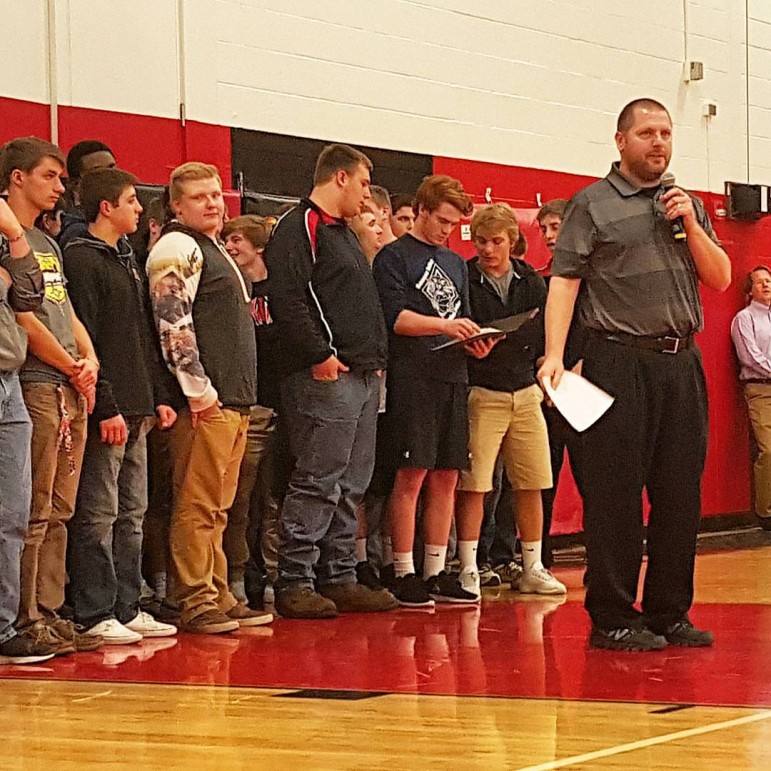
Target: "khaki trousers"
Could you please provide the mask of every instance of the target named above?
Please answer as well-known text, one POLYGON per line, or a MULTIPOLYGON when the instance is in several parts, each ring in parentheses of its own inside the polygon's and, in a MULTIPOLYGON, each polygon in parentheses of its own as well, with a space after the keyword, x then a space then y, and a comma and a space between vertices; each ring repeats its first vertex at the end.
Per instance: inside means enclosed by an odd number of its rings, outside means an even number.
POLYGON ((30 516, 21 561, 20 605, 17 624, 21 627, 57 614, 64 602, 67 543, 67 523, 73 515, 85 446, 87 417, 84 398, 72 387, 38 382, 22 384, 22 392, 33 426, 31 445, 32 497, 30 516), (72 445, 69 454, 60 436, 62 417, 62 403, 69 416, 72 445))
POLYGON ((228 588, 226 559, 223 549, 223 535, 227 522, 227 510, 232 506, 237 488, 239 467, 245 449, 248 417, 234 410, 224 409, 192 426, 190 411, 184 407, 169 434, 173 473, 174 497, 170 529, 170 549, 174 573, 175 600, 179 603, 183 623, 211 610, 228 611, 237 603, 228 588))
POLYGON ((760 517, 771 517, 771 384, 757 383, 748 383, 745 387, 744 395, 746 400, 757 451, 753 468, 755 508, 756 514, 760 517))

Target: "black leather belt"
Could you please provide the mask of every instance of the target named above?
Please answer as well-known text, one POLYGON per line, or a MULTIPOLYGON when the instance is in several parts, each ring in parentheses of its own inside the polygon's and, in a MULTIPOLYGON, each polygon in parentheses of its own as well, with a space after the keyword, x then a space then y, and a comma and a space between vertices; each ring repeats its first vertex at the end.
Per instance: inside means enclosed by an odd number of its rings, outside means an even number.
POLYGON ((692 347, 694 342, 692 334, 685 337, 670 336, 656 337, 639 336, 621 332, 605 333, 593 330, 594 334, 605 340, 632 347, 668 354, 676 354, 692 347))
POLYGON ((750 379, 741 380, 742 384, 771 384, 771 379, 754 378, 750 379))

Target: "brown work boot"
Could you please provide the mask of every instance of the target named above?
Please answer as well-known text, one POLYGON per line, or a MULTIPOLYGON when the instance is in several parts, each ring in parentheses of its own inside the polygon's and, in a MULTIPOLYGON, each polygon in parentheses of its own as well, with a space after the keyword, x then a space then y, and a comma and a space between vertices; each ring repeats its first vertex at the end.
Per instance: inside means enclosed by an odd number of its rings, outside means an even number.
POLYGON ((240 627, 238 621, 230 618, 225 614, 217 610, 208 610, 194 617, 188 621, 182 623, 182 630, 189 633, 206 634, 218 634, 235 631, 240 627))
POLYGON ((300 585, 291 585, 276 594, 275 601, 276 610, 284 618, 313 619, 334 618, 337 614, 337 609, 335 603, 316 592, 311 587, 300 585))
POLYGON ((374 590, 357 583, 353 582, 342 584, 325 584, 319 588, 319 593, 334 602, 339 612, 349 612, 353 613, 368 612, 380 612, 395 609, 398 605, 396 598, 386 589, 374 590))
POLYGON ((64 655, 75 652, 75 645, 73 641, 65 639, 41 620, 18 630, 18 636, 29 641, 33 644, 47 646, 57 656, 64 655))
POLYGON ((104 644, 104 638, 100 635, 90 633, 87 630, 79 629, 72 621, 58 617, 46 620, 46 625, 56 633, 60 637, 73 643, 76 652, 85 652, 97 650, 104 644))
POLYGON ((271 623, 273 620, 273 615, 269 613, 253 610, 248 607, 242 602, 237 602, 225 615, 229 618, 237 621, 241 627, 249 627, 262 625, 271 623))

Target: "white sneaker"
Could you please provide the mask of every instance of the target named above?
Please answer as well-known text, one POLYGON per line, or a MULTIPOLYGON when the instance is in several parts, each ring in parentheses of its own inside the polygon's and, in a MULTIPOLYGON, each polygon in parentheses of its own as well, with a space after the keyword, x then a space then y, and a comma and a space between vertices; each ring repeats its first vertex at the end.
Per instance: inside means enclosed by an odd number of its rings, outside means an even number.
POLYGON ((537 567, 530 571, 524 572, 521 577, 519 583, 519 592, 525 594, 556 595, 566 594, 567 590, 565 585, 555 578, 550 571, 542 567, 537 567))
POLYGON ((458 579, 462 589, 467 592, 474 595, 478 600, 481 596, 481 588, 480 575, 477 569, 471 565, 461 570, 458 579))
POLYGON ((87 630, 86 634, 98 635, 102 637, 104 645, 121 645, 138 643, 143 639, 142 635, 128 628, 113 618, 98 623, 87 630))
POLYGON ((175 635, 178 631, 176 626, 158 621, 146 612, 140 611, 135 618, 125 624, 125 627, 131 631, 141 635, 143 637, 167 637, 175 635))

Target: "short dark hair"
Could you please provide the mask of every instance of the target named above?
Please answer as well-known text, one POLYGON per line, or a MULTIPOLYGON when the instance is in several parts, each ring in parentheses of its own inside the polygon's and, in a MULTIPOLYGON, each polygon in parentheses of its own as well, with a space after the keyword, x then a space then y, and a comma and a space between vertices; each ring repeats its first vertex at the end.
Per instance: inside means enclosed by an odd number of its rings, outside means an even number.
POLYGON ((371 199, 375 202, 378 207, 391 209, 391 199, 388 190, 384 187, 377 185, 370 185, 370 191, 371 199))
POLYGON ((97 152, 108 152, 113 154, 112 149, 106 144, 98 140, 82 140, 74 145, 69 151, 67 155, 66 164, 68 176, 73 180, 78 180, 82 172, 82 162, 83 158, 97 152))
POLYGON ((629 130, 634 123, 635 117, 635 110, 638 108, 645 108, 655 110, 659 110, 665 112, 669 118, 671 124, 671 116, 667 108, 658 101, 651 98, 638 98, 628 103, 621 111, 617 120, 617 132, 624 133, 629 130))
POLYGON ((471 198, 466 194, 460 181, 447 175, 432 175, 424 178, 416 192, 416 201, 418 205, 430 213, 434 211, 443 203, 448 203, 460 211, 462 215, 468 217, 473 213, 474 207, 471 198))
POLYGON ((548 215, 555 215, 562 219, 564 218, 564 214, 568 201, 565 199, 557 198, 546 202, 539 210, 537 214, 537 220, 540 224, 548 215))
POLYGON ((6 143, 0 150, 0 189, 9 188, 11 175, 16 169, 28 173, 38 166, 45 157, 52 157, 64 167, 65 161, 63 154, 57 146, 47 141, 33 136, 17 138, 6 143))
POLYGON ((396 194, 391 197, 391 209, 394 214, 401 208, 408 206, 414 210, 415 206, 414 196, 405 194, 396 194))
POLYGON ((329 181, 340 169, 352 174, 358 165, 362 164, 371 172, 373 168, 373 164, 365 154, 347 145, 338 143, 325 146, 317 158, 313 180, 314 185, 322 184, 329 181))
POLYGON ((148 221, 152 219, 161 224, 166 224, 174 217, 168 206, 168 197, 163 195, 158 195, 150 200, 145 210, 145 216, 148 221))
POLYGON ((107 201, 115 206, 126 188, 137 185, 137 179, 130 173, 117 168, 104 168, 91 171, 82 176, 79 186, 80 205, 87 221, 91 223, 95 222, 100 212, 100 206, 103 201, 107 201))
POLYGON ((771 268, 765 265, 757 265, 750 270, 745 278, 743 286, 743 290, 746 295, 750 295, 752 287, 754 273, 761 271, 765 271, 771 275, 771 268))

